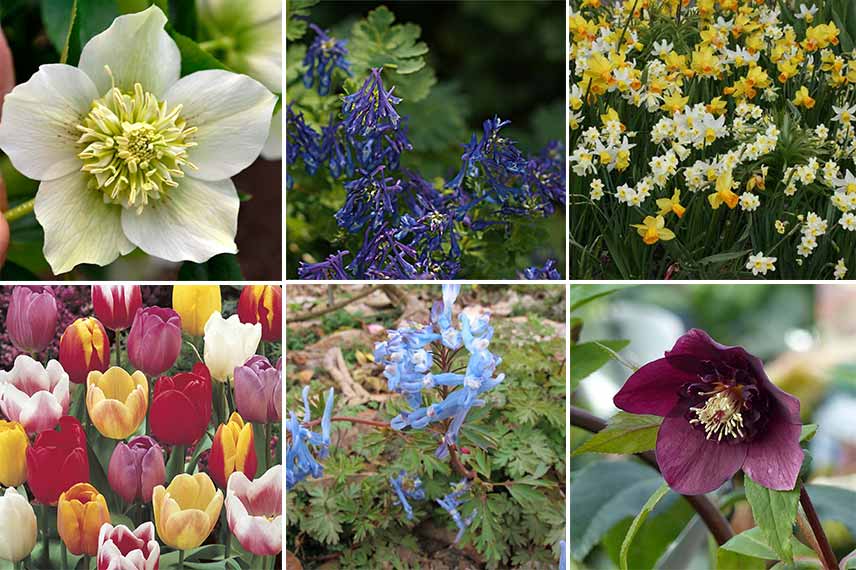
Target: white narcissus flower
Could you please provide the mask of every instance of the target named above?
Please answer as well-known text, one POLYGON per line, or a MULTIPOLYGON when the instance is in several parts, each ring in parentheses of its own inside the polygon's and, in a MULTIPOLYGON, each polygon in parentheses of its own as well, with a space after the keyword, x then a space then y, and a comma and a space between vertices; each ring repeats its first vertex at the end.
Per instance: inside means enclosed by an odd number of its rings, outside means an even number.
POLYGON ((231 475, 228 481, 225 505, 229 528, 244 549, 258 556, 270 556, 278 554, 282 551, 282 465, 276 465, 259 478, 250 481, 243 472, 237 471, 231 475))
POLYGON ((0 146, 20 172, 41 182, 35 200, 35 214, 45 233, 44 255, 55 273, 65 273, 81 263, 105 265, 138 247, 149 254, 166 260, 203 262, 220 253, 237 253, 236 238, 239 198, 230 178, 256 160, 267 138, 276 98, 264 85, 247 76, 221 70, 204 70, 180 78, 181 56, 175 41, 164 31, 166 16, 154 5, 143 12, 117 17, 107 30, 92 38, 83 48, 78 67, 61 64, 46 65, 6 96, 0 131, 0 146))
POLYGON ((69 377, 57 360, 50 360, 46 368, 27 355, 18 355, 11 371, 0 371, 0 409, 8 419, 22 424, 29 435, 52 429, 57 425, 60 418, 68 413, 70 401, 69 385, 69 377))
POLYGON ((38 532, 37 527, 37 520, 33 508, 24 496, 20 495, 14 487, 6 488, 4 495, 0 497, 0 559, 16 563, 29 556, 36 544, 38 532))
MULTIPOLYGON (((196 0, 197 13, 203 39, 201 45, 236 72, 243 73, 258 80, 274 93, 282 94, 282 2, 278 0, 254 0, 251 4, 245 0, 196 0)), ((262 157, 268 160, 280 160, 282 156, 282 111, 274 115, 267 141, 261 152, 262 157)))
POLYGON ((243 365, 248 359, 254 355, 261 340, 262 329, 259 323, 254 324, 242 323, 237 315, 233 315, 226 319, 218 312, 211 315, 204 328, 204 361, 214 379, 221 382, 230 381, 234 376, 235 368, 243 365))

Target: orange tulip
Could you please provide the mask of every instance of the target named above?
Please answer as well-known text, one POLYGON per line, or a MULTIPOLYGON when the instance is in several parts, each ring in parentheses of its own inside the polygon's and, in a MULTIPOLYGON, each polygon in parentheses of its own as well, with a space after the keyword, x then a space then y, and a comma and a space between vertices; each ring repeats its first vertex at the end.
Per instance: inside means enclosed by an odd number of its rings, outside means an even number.
POLYGON ((111 522, 110 515, 105 498, 89 483, 77 483, 61 495, 58 504, 58 512, 57 525, 61 539, 72 554, 78 556, 82 555, 95 556, 98 550, 98 539, 100 530, 103 524, 111 522))

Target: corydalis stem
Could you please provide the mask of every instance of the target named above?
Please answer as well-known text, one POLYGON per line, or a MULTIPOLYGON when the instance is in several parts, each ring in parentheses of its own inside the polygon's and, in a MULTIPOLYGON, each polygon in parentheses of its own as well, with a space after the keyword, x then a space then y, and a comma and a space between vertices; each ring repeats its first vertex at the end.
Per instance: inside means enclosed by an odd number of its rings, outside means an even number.
POLYGON ((813 533, 818 544, 824 565, 827 570, 834 570, 838 568, 838 562, 832 550, 827 537, 810 498, 804 486, 801 483, 800 494, 800 502, 813 533))
MULTIPOLYGON (((719 545, 723 544, 735 535, 729 523, 715 505, 704 495, 682 495, 696 511, 704 522, 719 545)), ((606 421, 582 409, 570 406, 570 421, 571 425, 584 429, 593 433, 597 433, 606 427, 606 421)), ((645 452, 637 455, 644 461, 659 471, 659 467, 655 455, 651 452, 645 452)))

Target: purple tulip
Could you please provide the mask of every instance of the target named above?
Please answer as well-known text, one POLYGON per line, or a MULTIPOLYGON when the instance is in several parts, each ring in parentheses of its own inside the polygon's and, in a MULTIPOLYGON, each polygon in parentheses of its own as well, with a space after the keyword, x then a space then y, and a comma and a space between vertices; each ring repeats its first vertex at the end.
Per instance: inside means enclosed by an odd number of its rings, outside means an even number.
POLYGON ((614 398, 615 406, 631 413, 664 416, 657 436, 656 458, 666 482, 676 491, 686 495, 704 494, 715 490, 741 469, 758 484, 774 490, 794 489, 803 458, 799 442, 801 427, 799 399, 773 385, 764 371, 762 362, 741 347, 729 347, 717 343, 704 331, 693 329, 678 339, 672 350, 665 353, 665 357, 646 364, 632 375, 614 398))
POLYGON ((180 316, 174 310, 160 307, 148 307, 139 310, 134 318, 127 340, 128 357, 132 365, 137 369, 143 371, 148 377, 155 377, 161 375, 172 367, 176 361, 181 349, 182 337, 180 316))
POLYGON ((275 368, 271 365, 267 358, 259 355, 253 355, 244 365, 235 368, 235 403, 238 411, 244 420, 259 423, 279 422, 281 418, 282 362, 280 358, 275 368))
POLYGON ((6 318, 6 328, 15 347, 24 352, 33 353, 42 352, 54 338, 56 334, 58 318, 58 308, 53 292, 49 287, 39 287, 17 286, 13 291, 6 318))
POLYGON ((144 504, 151 502, 154 487, 165 483, 166 475, 162 448, 149 436, 138 436, 131 439, 128 443, 120 442, 116 447, 111 457, 108 467, 108 480, 111 488, 128 504, 141 500, 144 504))

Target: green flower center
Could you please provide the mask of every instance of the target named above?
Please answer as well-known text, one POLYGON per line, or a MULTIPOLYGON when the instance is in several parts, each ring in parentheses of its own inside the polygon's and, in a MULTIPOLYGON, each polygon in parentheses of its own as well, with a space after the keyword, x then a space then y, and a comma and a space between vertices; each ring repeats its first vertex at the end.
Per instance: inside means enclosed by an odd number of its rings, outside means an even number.
POLYGON ((150 93, 144 91, 140 84, 135 84, 133 93, 126 93, 115 87, 103 97, 93 102, 90 112, 77 127, 82 134, 78 141, 82 149, 78 156, 83 162, 82 171, 90 174, 89 187, 100 191, 112 202, 127 207, 141 210, 152 201, 159 200, 172 188, 178 185, 177 179, 183 177, 185 168, 198 169, 188 160, 188 149, 196 145, 192 140, 197 127, 188 127, 181 117, 182 105, 170 108, 150 93))

